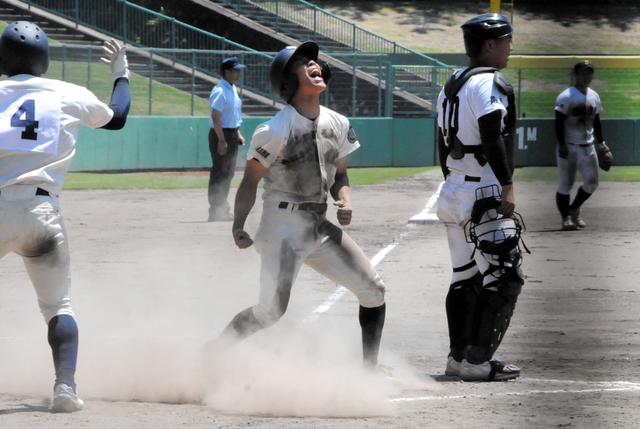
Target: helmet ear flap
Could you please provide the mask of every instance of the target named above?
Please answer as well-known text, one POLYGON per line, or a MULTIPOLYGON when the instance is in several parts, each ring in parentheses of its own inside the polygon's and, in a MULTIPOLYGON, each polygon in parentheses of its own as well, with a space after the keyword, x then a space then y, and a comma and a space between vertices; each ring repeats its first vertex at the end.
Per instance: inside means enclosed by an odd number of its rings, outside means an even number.
POLYGON ((328 84, 332 76, 331 71, 331 69, 328 63, 324 63, 321 68, 322 77, 324 81, 325 85, 328 84))
POLYGON ((280 96, 286 103, 290 103, 290 101, 293 97, 297 91, 298 87, 298 77, 295 75, 290 73, 286 73, 282 76, 282 80, 280 88, 280 96))

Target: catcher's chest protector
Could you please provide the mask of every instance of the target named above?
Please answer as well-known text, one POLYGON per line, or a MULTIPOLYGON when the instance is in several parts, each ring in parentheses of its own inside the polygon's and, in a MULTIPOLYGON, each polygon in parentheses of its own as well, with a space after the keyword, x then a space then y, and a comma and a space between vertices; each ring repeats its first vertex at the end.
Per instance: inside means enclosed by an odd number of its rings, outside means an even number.
POLYGON ((515 125, 516 117, 514 90, 509 80, 502 72, 495 68, 489 67, 468 68, 457 77, 455 75, 451 76, 445 85, 444 90, 445 98, 443 104, 443 111, 446 116, 443 121, 444 127, 442 131, 445 139, 445 144, 450 148, 450 156, 454 159, 460 159, 467 153, 474 153, 476 158, 481 165, 485 165, 486 161, 482 155, 482 146, 465 146, 457 137, 459 126, 458 118, 459 100, 458 94, 466 82, 473 76, 482 73, 494 73, 494 82, 501 93, 507 96, 508 103, 507 110, 507 117, 504 134, 508 134, 515 125), (447 113, 447 107, 449 107, 448 116, 447 113))

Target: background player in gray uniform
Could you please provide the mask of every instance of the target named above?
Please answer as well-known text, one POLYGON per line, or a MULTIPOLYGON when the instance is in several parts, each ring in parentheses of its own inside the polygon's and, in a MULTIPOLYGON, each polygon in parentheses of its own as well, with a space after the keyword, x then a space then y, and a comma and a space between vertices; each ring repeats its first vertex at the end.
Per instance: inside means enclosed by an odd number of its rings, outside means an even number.
POLYGON ((582 204, 591 196, 598 186, 598 157, 594 143, 604 144, 601 124, 599 115, 602 110, 599 95, 589 87, 593 79, 595 69, 592 63, 587 60, 579 61, 574 67, 573 72, 575 85, 562 92, 557 98, 555 112, 555 128, 558 141, 557 160, 559 171, 559 184, 556 196, 556 203, 562 218, 562 230, 574 230, 587 227, 580 214, 582 204), (570 195, 578 170, 584 180, 571 204, 570 195))
POLYGON ((125 49, 113 40, 105 43, 102 61, 110 65, 115 82, 110 104, 99 101, 94 94, 85 88, 61 81, 41 78, 49 66, 47 37, 41 29, 32 23, 21 21, 8 25, 0 38, 0 70, 8 78, 0 83, 0 257, 12 251, 21 256, 36 292, 40 309, 48 326, 48 340, 52 350, 56 378, 52 407, 54 412, 69 412, 81 410, 85 404, 76 395, 75 375, 78 347, 78 329, 69 298, 70 278, 70 259, 67 234, 60 209, 59 198, 69 166, 74 156, 78 130, 81 125, 114 130, 124 127, 130 105, 129 74, 125 49))
POLYGON ((326 218, 328 193, 334 198, 339 224, 349 225, 353 217, 347 168, 347 155, 360 146, 347 118, 319 105, 319 99, 330 77, 330 68, 318 66, 318 46, 311 41, 297 47, 287 47, 277 54, 270 67, 271 88, 289 105, 269 121, 258 126, 252 138, 245 173, 236 195, 232 233, 236 244, 241 250, 250 247, 254 242, 244 229, 245 221, 255 202, 258 182, 264 178, 263 212, 259 228, 255 234, 255 246, 261 257, 260 288, 258 303, 236 315, 217 340, 206 347, 215 349, 246 337, 277 322, 286 311, 291 291, 301 266, 305 264, 354 293, 359 301, 359 320, 362 331, 363 352, 365 365, 374 368, 378 365, 377 357, 385 318, 385 287, 378 274, 364 253, 345 232, 326 218))
POLYGON ((520 229, 514 218, 515 199, 512 179, 515 112, 512 87, 504 75, 498 71, 506 67, 511 50, 513 27, 503 15, 485 13, 462 24, 466 54, 470 57, 469 67, 457 71, 440 93, 438 101, 439 157, 445 181, 439 197, 437 214, 446 226, 453 271, 450 287, 446 300, 446 308, 450 341, 450 349, 445 374, 467 380, 489 381, 510 379, 519 376, 520 368, 492 358, 504 336, 524 280, 520 269, 521 255, 518 245, 520 229), (483 240, 476 239, 482 234, 483 240))

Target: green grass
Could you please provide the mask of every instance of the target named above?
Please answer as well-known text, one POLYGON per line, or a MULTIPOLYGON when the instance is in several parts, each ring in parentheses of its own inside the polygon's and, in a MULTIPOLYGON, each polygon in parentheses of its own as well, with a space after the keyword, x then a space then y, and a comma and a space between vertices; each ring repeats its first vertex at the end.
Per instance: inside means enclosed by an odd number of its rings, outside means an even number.
MULTIPOLYGON (((69 173, 63 189, 137 189, 144 188, 159 189, 206 188, 208 184, 208 176, 205 172, 200 174, 144 173, 121 174, 81 173, 69 173)), ((397 178, 421 173, 430 170, 439 169, 439 167, 410 167, 406 168, 349 168, 350 184, 355 185, 370 185, 397 178)), ((240 175, 236 175, 232 182, 232 187, 237 187, 241 179, 240 175)))
MULTIPOLYGON (((557 167, 525 167, 516 169, 514 176, 514 181, 524 181, 528 182, 537 181, 558 181, 559 179, 557 167)), ((605 182, 636 182, 640 181, 640 167, 636 166, 614 166, 609 172, 599 171, 599 180, 605 182)))
MULTIPOLYGON (((208 176, 205 172, 200 174, 164 173, 103 174, 97 173, 69 173, 64 188, 80 190, 87 189, 173 189, 206 188, 208 183, 208 176)), ((426 173, 440 177, 440 167, 407 167, 403 168, 349 168, 350 184, 355 185, 371 185, 412 175, 426 173)), ((514 175, 515 181, 558 181, 557 167, 526 167, 517 169, 514 175)), ((600 181, 609 181, 640 182, 640 167, 634 166, 622 166, 613 168, 610 172, 600 171, 600 181)), ((241 179, 241 175, 237 175, 232 182, 232 187, 237 187, 241 179)))
POLYGON ((439 167, 405 167, 403 168, 349 168, 349 174, 350 184, 357 185, 370 185, 379 183, 384 181, 393 180, 405 176, 409 176, 422 173, 429 170, 439 169, 439 167))
MULTIPOLYGON (((171 175, 141 174, 111 174, 89 173, 69 173, 63 189, 139 189, 143 188, 156 189, 169 189, 206 188, 208 184, 208 176, 202 175, 203 176, 181 175, 175 176, 171 175)), ((232 186, 237 186, 239 182, 238 177, 232 182, 232 186)))
MULTIPOLYGON (((130 87, 132 101, 129 115, 144 116, 149 115, 149 104, 150 94, 153 101, 151 114, 157 116, 191 116, 191 95, 187 93, 154 81, 151 88, 148 79, 132 73, 130 87)), ((63 72, 62 61, 51 61, 49 69, 43 77, 64 80, 88 88, 101 100, 107 103, 110 99, 113 87, 113 79, 108 66, 100 62, 90 62, 90 71, 87 62, 77 63, 67 61, 63 72)), ((195 96, 194 101, 194 116, 209 116, 209 101, 195 96)), ((93 52, 94 58, 99 58, 98 52, 93 52)))

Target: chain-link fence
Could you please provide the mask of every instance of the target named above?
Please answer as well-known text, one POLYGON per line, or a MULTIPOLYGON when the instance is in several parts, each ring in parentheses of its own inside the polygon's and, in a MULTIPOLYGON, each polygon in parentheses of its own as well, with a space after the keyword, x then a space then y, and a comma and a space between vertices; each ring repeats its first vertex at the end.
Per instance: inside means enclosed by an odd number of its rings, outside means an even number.
MULTIPOLYGON (((171 50, 130 48, 128 52, 130 65, 133 74, 131 88, 133 99, 131 115, 207 116, 209 112, 208 95, 220 76, 219 67, 224 58, 234 54, 247 66, 238 85, 242 95, 245 114, 253 116, 270 116, 280 108, 270 99, 269 68, 273 54, 241 51, 171 50)), ((343 53, 332 56, 333 79, 321 98, 321 103, 349 117, 434 117, 438 93, 454 70, 453 68, 429 66, 392 66, 388 62, 385 54, 351 54, 343 53)), ((535 118, 550 118, 554 116, 555 101, 560 92, 573 84, 570 71, 564 69, 509 69, 503 70, 515 87, 518 117, 535 118)), ((51 66, 45 77, 69 81, 89 88, 103 100, 108 100, 112 90, 112 80, 108 67, 100 63, 101 48, 93 45, 84 46, 52 44, 50 48, 51 66)), ((591 88, 599 93, 604 109, 602 118, 619 118, 640 117, 640 70, 632 68, 598 68, 591 88)))

